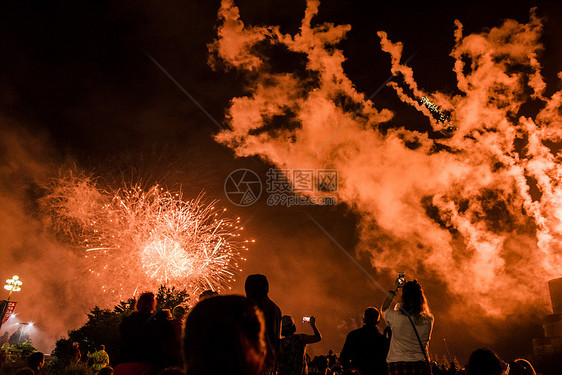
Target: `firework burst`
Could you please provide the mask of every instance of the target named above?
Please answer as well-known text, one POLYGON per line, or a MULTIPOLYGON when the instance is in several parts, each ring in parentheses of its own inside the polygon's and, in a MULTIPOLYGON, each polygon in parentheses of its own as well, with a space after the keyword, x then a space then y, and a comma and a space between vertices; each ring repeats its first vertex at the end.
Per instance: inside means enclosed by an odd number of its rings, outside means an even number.
POLYGON ((194 200, 184 201, 181 193, 169 191, 157 185, 145 190, 139 185, 129 186, 110 193, 100 191, 93 186, 93 182, 79 177, 59 179, 46 200, 58 232, 64 234, 86 253, 90 272, 100 279, 104 291, 124 296, 131 295, 143 289, 155 289, 161 284, 186 289, 192 296, 205 289, 220 290, 227 288, 239 269, 239 260, 243 260, 241 252, 247 249, 248 240, 241 240, 240 218, 232 219, 225 216, 226 209, 215 209, 216 201, 205 205, 201 195, 194 200))

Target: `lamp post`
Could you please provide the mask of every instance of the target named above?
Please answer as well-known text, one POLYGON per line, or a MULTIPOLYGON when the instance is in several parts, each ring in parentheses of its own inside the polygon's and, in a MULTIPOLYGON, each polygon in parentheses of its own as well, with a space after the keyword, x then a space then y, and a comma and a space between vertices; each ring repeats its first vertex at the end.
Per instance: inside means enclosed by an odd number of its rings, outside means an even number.
POLYGON ((15 275, 10 279, 6 279, 6 285, 3 287, 8 290, 9 290, 7 301, 9 301, 11 296, 12 292, 16 292, 21 290, 22 281, 19 280, 19 276, 15 275))
POLYGON ((0 313, 0 328, 4 321, 4 317, 8 308, 9 304, 10 298, 13 292, 17 292, 21 290, 22 282, 16 274, 11 279, 7 279, 4 288, 9 291, 7 300, 2 301, 2 307, 0 313))

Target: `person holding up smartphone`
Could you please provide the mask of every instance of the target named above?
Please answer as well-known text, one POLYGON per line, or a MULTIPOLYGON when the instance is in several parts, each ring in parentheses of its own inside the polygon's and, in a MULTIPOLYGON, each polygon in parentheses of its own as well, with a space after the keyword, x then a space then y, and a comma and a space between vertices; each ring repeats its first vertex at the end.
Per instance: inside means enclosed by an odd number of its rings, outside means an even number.
POLYGON ((313 331, 313 335, 301 334, 296 334, 296 328, 293 317, 286 315, 282 317, 282 324, 281 335, 282 335, 278 365, 278 375, 304 375, 308 374, 305 358, 305 350, 306 344, 311 344, 321 341, 321 334, 316 326, 316 320, 314 316, 308 317, 303 317, 303 323, 309 323, 313 331))
POLYGON ((428 349, 433 327, 434 318, 430 311, 422 287, 416 280, 405 282, 404 274, 400 274, 393 287, 388 293, 382 305, 381 310, 385 321, 392 331, 390 346, 386 361, 388 365, 388 375, 416 375, 420 374, 431 375, 431 368, 429 364, 429 358, 428 349), (391 303, 401 289, 401 302, 396 304, 394 309, 390 309, 391 303))

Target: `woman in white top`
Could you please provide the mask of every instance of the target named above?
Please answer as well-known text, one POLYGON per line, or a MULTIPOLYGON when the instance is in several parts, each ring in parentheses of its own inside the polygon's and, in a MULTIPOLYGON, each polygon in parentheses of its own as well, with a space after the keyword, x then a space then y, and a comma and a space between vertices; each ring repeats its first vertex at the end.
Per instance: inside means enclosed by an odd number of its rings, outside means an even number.
POLYGON ((393 375, 397 374, 404 375, 416 375, 420 374, 427 375, 431 374, 429 365, 428 348, 432 330, 434 318, 430 311, 421 285, 415 280, 406 282, 402 288, 401 304, 396 304, 394 309, 388 309, 400 288, 399 280, 397 280, 385 299, 381 308, 385 322, 392 329, 392 334, 389 351, 387 356, 388 374, 393 375))

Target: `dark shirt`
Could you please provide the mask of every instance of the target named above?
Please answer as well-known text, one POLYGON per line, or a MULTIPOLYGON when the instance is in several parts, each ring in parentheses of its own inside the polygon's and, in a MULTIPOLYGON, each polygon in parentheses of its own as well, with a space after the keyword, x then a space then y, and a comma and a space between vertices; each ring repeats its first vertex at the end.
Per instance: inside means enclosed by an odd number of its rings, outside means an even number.
POLYGON ((175 347, 171 350, 175 350, 175 353, 172 354, 173 359, 173 363, 177 366, 182 367, 183 361, 181 350, 182 344, 182 333, 184 326, 184 319, 174 319, 169 321, 174 331, 175 341, 175 347))
POLYGON ((270 299, 267 297, 261 301, 260 306, 264 313, 265 317, 266 325, 266 329, 267 335, 276 353, 279 349, 280 342, 280 338, 281 320, 282 316, 280 308, 270 299))
POLYGON ((81 352, 79 348, 73 345, 70 348, 68 356, 68 359, 70 363, 75 364, 80 361, 81 357, 81 352))
POLYGON ((382 375, 387 373, 386 357, 388 352, 389 342, 387 338, 378 331, 377 327, 364 326, 360 328, 352 331, 348 335, 340 355, 340 362, 344 368, 353 368, 359 370, 362 375, 382 375))
POLYGON ((184 324, 182 319, 172 319, 174 320, 170 320, 170 322, 174 330, 175 335, 178 340, 181 340, 182 336, 182 333, 184 324))
POLYGON ((159 313, 154 314, 134 312, 129 316, 124 318, 119 327, 121 339, 120 363, 137 362, 145 362, 150 363, 162 368, 174 363, 173 354, 177 351, 175 350, 176 342, 174 330, 170 322, 163 314, 159 313))
POLYGON ((267 337, 267 345, 268 349, 265 367, 270 368, 274 367, 274 363, 280 348, 280 341, 281 319, 282 317, 280 308, 268 297, 266 297, 256 303, 262 311, 265 319, 265 325, 267 337))
POLYGON ((305 335, 301 334, 295 334, 281 339, 278 365, 278 375, 304 375, 308 374, 305 358, 305 349, 306 345, 303 339, 305 335))

